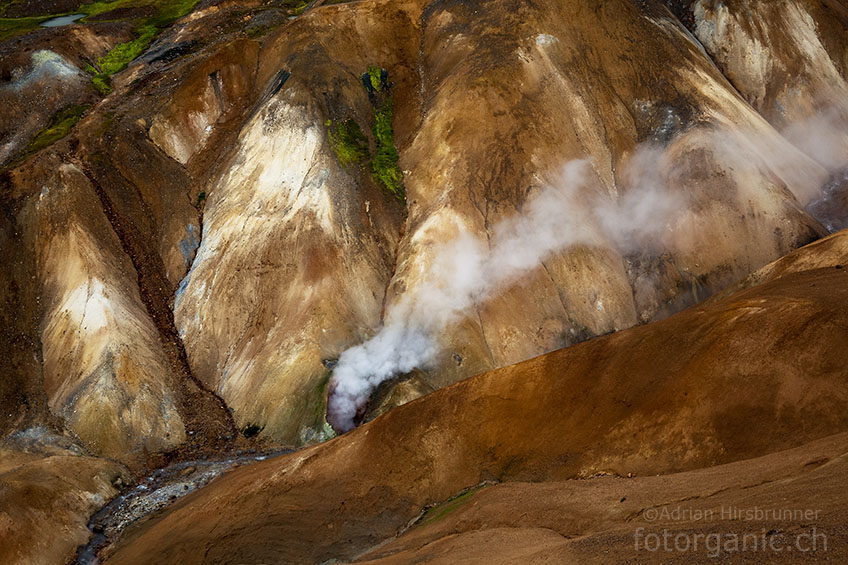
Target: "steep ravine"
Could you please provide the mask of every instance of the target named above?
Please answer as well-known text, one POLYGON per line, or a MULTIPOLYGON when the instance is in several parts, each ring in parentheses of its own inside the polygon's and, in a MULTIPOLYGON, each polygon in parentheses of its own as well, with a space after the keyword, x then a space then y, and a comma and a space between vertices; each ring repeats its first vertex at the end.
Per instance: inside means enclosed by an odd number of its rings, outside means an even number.
POLYGON ((218 396, 204 388, 201 382, 194 377, 187 361, 184 347, 175 327, 171 306, 172 298, 167 295, 168 283, 164 276, 161 259, 149 252, 143 242, 138 240, 137 233, 123 227, 132 224, 129 220, 119 216, 95 175, 87 165, 82 165, 82 169, 94 188, 106 215, 126 254, 130 258, 138 276, 138 287, 144 304, 159 333, 159 340, 170 363, 174 374, 173 390, 178 391, 177 402, 184 419, 188 438, 180 449, 186 457, 196 456, 203 453, 226 453, 235 443, 238 433, 229 409, 218 396))

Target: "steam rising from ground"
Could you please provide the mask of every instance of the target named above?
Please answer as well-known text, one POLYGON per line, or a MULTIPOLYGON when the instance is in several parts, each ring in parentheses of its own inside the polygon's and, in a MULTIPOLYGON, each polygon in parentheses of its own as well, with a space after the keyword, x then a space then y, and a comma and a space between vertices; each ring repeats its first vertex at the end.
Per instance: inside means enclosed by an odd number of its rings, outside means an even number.
MULTIPOLYGON (((588 160, 571 161, 564 168, 561 181, 530 194, 519 214, 495 225, 489 243, 479 240, 462 225, 456 225, 457 236, 433 252, 433 263, 424 280, 408 290, 388 308, 382 329, 369 340, 343 352, 334 371, 328 405, 328 421, 338 433, 353 429, 358 411, 366 404, 372 391, 382 382, 417 368, 428 368, 439 352, 436 337, 452 324, 460 320, 467 309, 486 300, 497 289, 514 283, 553 253, 577 244, 611 244, 626 252, 651 250, 662 244, 663 233, 669 233, 688 217, 687 187, 668 188, 664 180, 674 168, 668 148, 646 144, 639 147, 619 176, 627 188, 615 200, 602 190, 588 160)), ((835 125, 844 121, 817 117, 807 123, 794 125, 783 138, 779 135, 710 129, 700 134, 711 152, 726 168, 741 170, 756 169, 765 166, 783 181, 802 206, 822 196, 822 187, 832 173, 848 163, 848 141, 844 129, 835 125), (806 156, 795 148, 808 151, 806 156)))
MULTIPOLYGON (((352 429, 358 409, 364 405, 374 388, 394 375, 427 366, 439 352, 434 338, 473 305, 485 301, 493 291, 516 281, 554 252, 578 243, 599 240, 602 232, 624 247, 636 245, 663 229, 668 221, 683 205, 682 199, 665 190, 660 183, 645 182, 637 185, 617 202, 590 196, 594 174, 588 161, 579 159, 565 165, 561 182, 530 194, 519 215, 504 220, 495 226, 488 245, 458 225, 458 236, 435 251, 433 264, 425 280, 404 294, 387 312, 384 326, 371 340, 343 352, 333 374, 333 387, 328 406, 328 420, 338 432, 352 429), (595 200, 591 215, 585 216, 570 213, 582 198, 595 200)), ((653 158, 654 149, 648 149, 633 161, 640 164, 653 158)))

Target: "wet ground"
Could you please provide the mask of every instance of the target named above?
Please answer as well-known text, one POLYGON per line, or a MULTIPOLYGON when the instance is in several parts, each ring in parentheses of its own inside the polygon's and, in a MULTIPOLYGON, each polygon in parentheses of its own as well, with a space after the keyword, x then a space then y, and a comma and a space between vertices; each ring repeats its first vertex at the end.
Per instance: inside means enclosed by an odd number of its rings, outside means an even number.
POLYGON ((155 512, 162 510, 177 500, 208 484, 212 480, 235 468, 253 463, 290 452, 286 450, 267 452, 259 452, 251 450, 231 457, 180 462, 157 470, 133 486, 129 487, 94 515, 88 525, 93 534, 88 544, 80 547, 75 562, 80 565, 95 565, 99 563, 98 553, 114 541, 123 530, 133 523, 155 512))

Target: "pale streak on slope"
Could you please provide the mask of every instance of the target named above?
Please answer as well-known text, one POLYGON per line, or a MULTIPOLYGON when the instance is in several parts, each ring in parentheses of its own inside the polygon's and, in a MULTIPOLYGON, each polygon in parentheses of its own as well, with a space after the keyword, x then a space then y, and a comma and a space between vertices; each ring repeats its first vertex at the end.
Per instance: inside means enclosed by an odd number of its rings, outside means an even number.
POLYGON ((66 211, 91 188, 82 172, 74 166, 65 164, 60 167, 60 184, 43 190, 37 205, 41 235, 39 264, 44 312, 41 341, 44 364, 44 383, 51 411, 65 419, 67 424, 93 452, 124 461, 133 460, 139 450, 160 451, 174 447, 185 440, 185 428, 168 385, 170 368, 157 337, 159 333, 149 317, 133 280, 126 276, 127 260, 109 253, 119 249, 117 242, 103 241, 89 230, 108 225, 104 218, 101 226, 91 225, 66 211))

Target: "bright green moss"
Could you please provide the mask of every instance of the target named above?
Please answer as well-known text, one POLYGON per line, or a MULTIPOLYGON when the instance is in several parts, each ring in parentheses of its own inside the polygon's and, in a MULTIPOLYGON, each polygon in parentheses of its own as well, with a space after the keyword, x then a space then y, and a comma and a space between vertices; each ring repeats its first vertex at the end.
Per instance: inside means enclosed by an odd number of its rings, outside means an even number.
POLYGON ((130 62, 143 53, 158 34, 159 30, 154 26, 149 24, 145 24, 137 29, 138 37, 132 41, 119 44, 98 60, 98 65, 100 68, 100 74, 110 76, 125 69, 130 62))
POLYGON ((99 73, 92 76, 92 83, 97 91, 104 96, 109 94, 112 90, 109 75, 99 73))
POLYGON ((178 0, 174 1, 160 0, 153 2, 146 2, 142 0, 117 0, 112 2, 98 2, 80 7, 80 11, 90 16, 110 11, 123 7, 135 7, 151 5, 155 5, 157 9, 156 15, 139 21, 135 29, 136 38, 131 41, 119 44, 98 60, 98 69, 93 73, 92 82, 97 90, 105 95, 111 92, 110 77, 126 68, 130 63, 147 49, 160 32, 176 20, 190 12, 199 0, 178 0))
POLYGON ((34 153, 52 144, 66 136, 88 108, 87 106, 76 105, 64 109, 55 116, 48 127, 41 131, 32 140, 24 153, 27 155, 34 153))
POLYGON ((393 128, 393 104, 392 99, 388 97, 375 111, 375 119, 373 130, 377 147, 377 152, 372 164, 372 172, 376 181, 403 203, 405 203, 405 192, 403 184, 403 174, 398 165, 399 157, 394 141, 393 128))
POLYGON ((368 159, 369 155, 368 142, 366 137, 355 120, 349 119, 336 124, 334 129, 331 119, 327 123, 330 143, 340 163, 344 165, 359 163, 368 159))
POLYGON ((368 67, 367 72, 369 76, 371 85, 376 92, 381 92, 381 73, 382 69, 379 67, 373 65, 368 67))
MULTIPOLYGON (((370 163, 373 181, 405 204, 405 190, 403 184, 403 175, 399 165, 399 155, 394 141, 393 124, 394 107, 389 88, 384 80, 385 72, 382 68, 373 65, 368 67, 362 78, 363 83, 367 90, 374 110, 372 130, 376 147, 376 153, 370 163)), ((341 164, 362 163, 370 157, 367 139, 354 120, 349 119, 333 127, 333 122, 329 119, 326 124, 329 129, 330 142, 341 164)))

